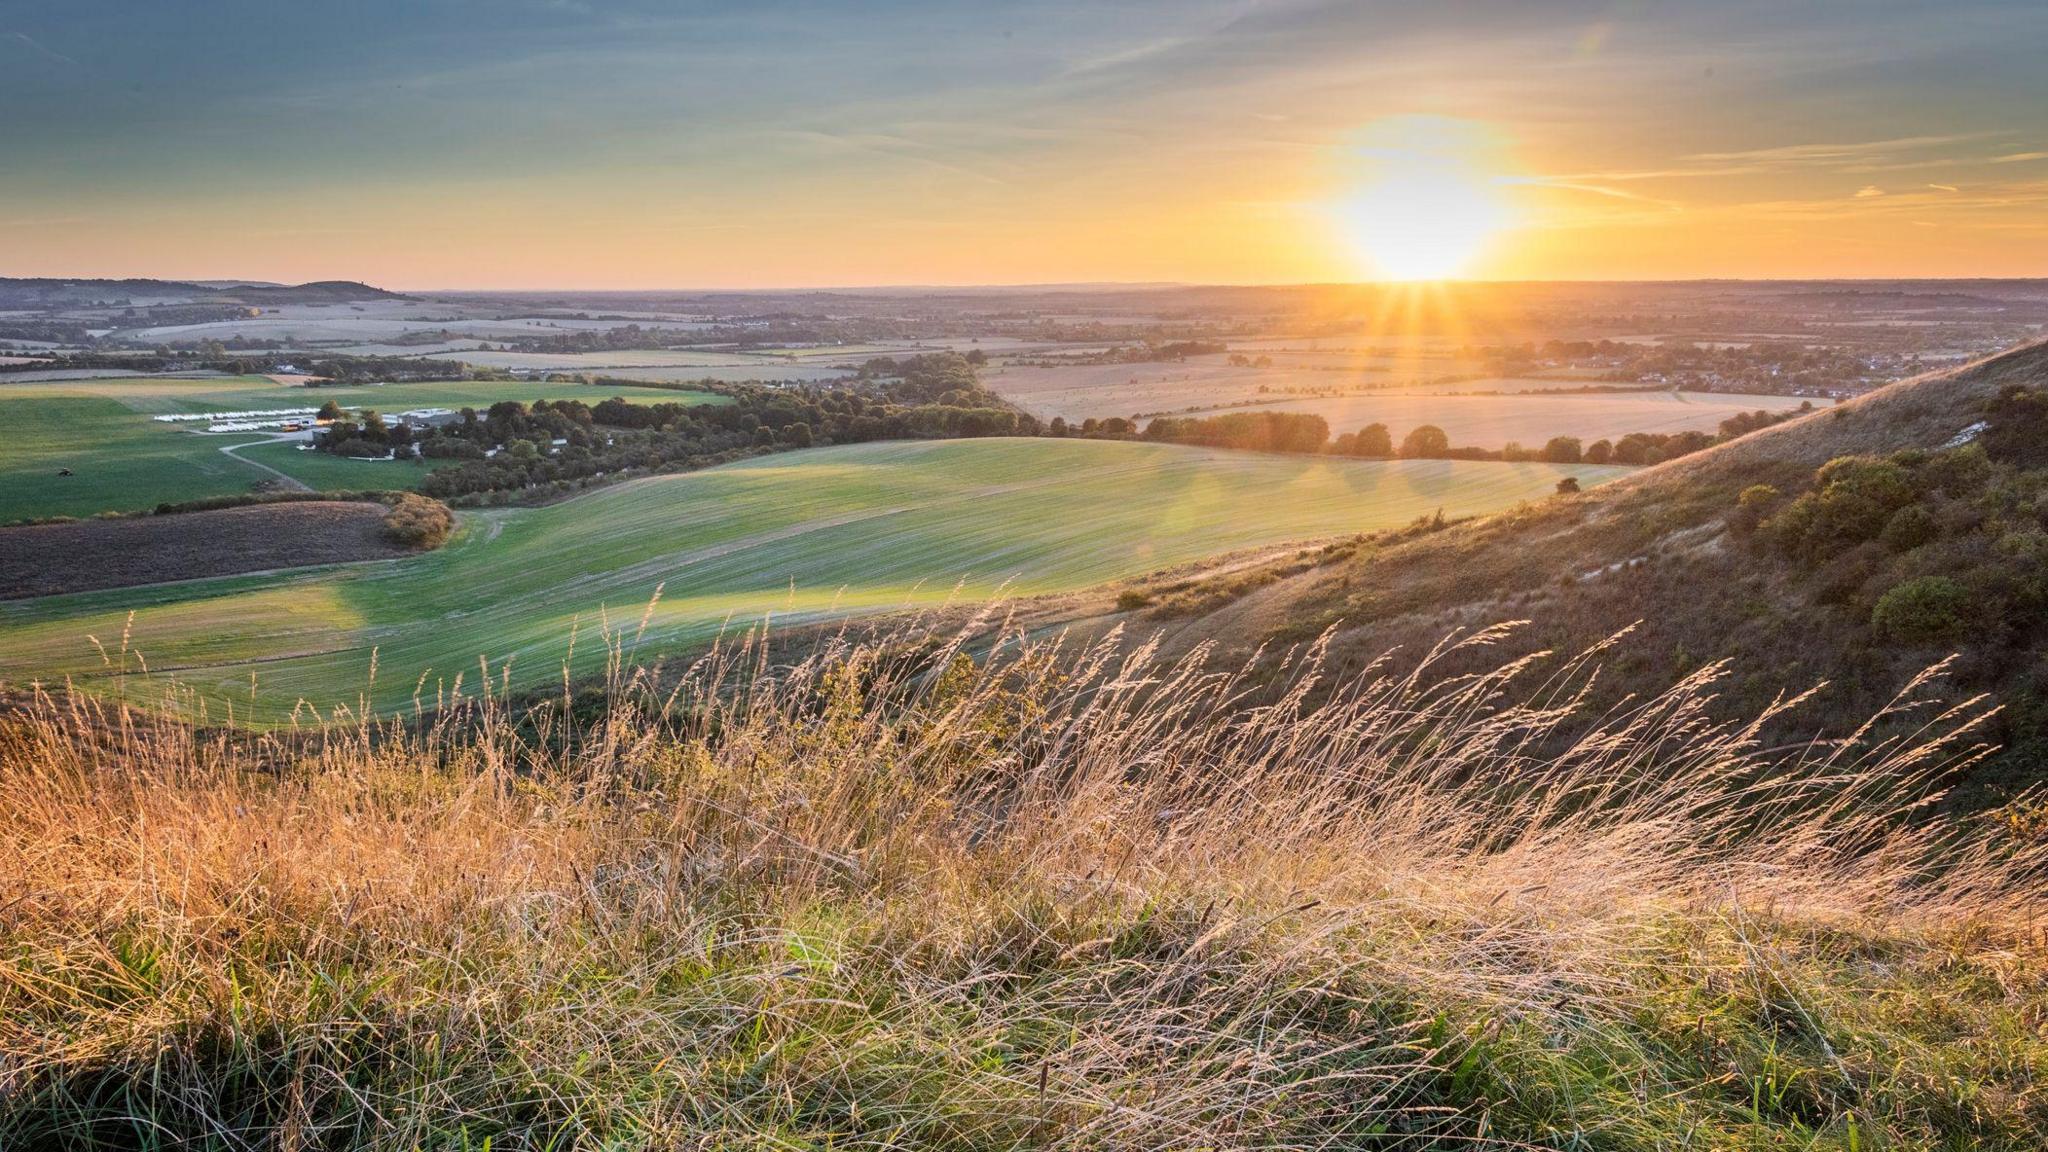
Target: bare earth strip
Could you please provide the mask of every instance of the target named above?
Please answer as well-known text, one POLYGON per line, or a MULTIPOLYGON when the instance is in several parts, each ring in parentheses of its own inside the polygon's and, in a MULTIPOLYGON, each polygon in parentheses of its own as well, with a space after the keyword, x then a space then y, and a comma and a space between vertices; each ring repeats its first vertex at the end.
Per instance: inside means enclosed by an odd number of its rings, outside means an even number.
POLYGON ((13 599, 397 556, 407 553, 381 536, 384 506, 365 502, 320 501, 270 504, 184 514, 0 528, 0 599, 13 599))

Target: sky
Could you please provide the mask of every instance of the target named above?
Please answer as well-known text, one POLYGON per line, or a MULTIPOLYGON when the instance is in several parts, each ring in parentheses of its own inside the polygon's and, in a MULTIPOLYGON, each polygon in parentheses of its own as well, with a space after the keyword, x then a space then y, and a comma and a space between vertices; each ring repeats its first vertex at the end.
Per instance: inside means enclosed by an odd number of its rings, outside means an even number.
POLYGON ((2048 276, 2048 3, 1962 0, 1682 0, 1576 3, 1547 0, 1134 0, 667 3, 646 0, 0 0, 0 275, 363 280, 397 288, 706 288, 1087 282, 1320 283, 1412 275, 1508 279, 2048 276))

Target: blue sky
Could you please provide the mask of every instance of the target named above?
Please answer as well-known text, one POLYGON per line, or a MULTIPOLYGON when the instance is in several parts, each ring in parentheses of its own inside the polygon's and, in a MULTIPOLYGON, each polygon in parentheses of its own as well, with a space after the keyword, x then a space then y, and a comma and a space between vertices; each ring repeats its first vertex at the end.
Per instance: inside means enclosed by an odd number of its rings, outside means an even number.
POLYGON ((1117 279, 1341 279, 1350 263, 1320 224, 1351 141, 1387 118, 1420 117, 1482 129, 1519 225, 1480 274, 1524 276, 2048 273, 2048 91, 2048 5, 2029 3, 1078 3, 673 4, 590 0, 364 0, 328 4, 0 0, 0 274, 343 275, 412 285, 730 285, 1117 279), (1782 250, 1804 236, 1804 267, 1782 250))

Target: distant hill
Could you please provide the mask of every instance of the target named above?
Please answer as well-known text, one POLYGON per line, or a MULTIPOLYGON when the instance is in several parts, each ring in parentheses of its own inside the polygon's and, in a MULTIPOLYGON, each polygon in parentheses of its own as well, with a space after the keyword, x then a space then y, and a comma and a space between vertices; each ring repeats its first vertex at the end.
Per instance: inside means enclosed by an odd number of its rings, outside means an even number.
POLYGON ((1608 698, 1663 688, 1714 659, 1731 658, 1737 679, 1722 688, 1725 704, 1754 710, 1783 690, 1829 680, 1830 688, 1802 715, 1835 731, 1875 712, 1914 674, 1952 652, 1954 693, 1991 692, 2005 708, 1992 734, 2007 750, 1975 779, 1982 785, 2010 785, 2048 778, 2048 342, 2020 348, 1953 371, 1906 380, 1840 406, 1636 474, 1579 495, 1561 496, 1494 517, 1346 545, 1312 558, 1293 554, 1204 576, 1164 578, 1130 592, 1151 605, 1135 612, 1069 616, 1083 626, 1122 622, 1139 634, 1161 633, 1169 653, 1213 644, 1227 664, 1265 646, 1309 640, 1331 628, 1339 668, 1356 668, 1393 648, 1422 653, 1452 630, 1529 620, 1517 643, 1575 653, 1633 625, 1634 631, 1601 657, 1608 698))
POLYGON ((146 279, 0 278, 0 309, 33 310, 177 303, 242 303, 257 307, 296 303, 340 303, 405 299, 409 297, 352 281, 324 281, 292 286, 259 284, 251 282, 216 282, 212 284, 146 279))
POLYGON ((292 286, 247 286, 224 290, 219 297, 257 306, 283 304, 352 303, 385 300, 405 300, 411 297, 352 281, 321 281, 292 286))

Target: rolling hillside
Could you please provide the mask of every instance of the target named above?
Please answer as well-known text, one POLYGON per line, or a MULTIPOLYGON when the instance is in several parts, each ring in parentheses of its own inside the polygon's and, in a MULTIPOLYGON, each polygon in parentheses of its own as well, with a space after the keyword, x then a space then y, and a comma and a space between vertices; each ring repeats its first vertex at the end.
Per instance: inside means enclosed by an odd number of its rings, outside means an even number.
POLYGON ((1717 659, 1732 658, 1739 678, 1723 686, 1724 703, 1736 709, 1762 708, 1783 689, 1829 681, 1815 713, 1831 727, 1881 708, 1912 675, 1954 651, 1951 684, 1956 695, 1992 691, 2005 709, 1989 733, 2008 748, 1976 780, 2002 787, 2038 778, 2046 736, 2041 612, 2045 462, 2030 445, 2048 444, 2048 423, 2032 400, 1992 415, 2003 391, 2048 388, 2048 344, 2032 344, 1953 371, 1910 379, 1852 402, 1617 481, 1572 500, 1540 503, 1417 538, 1370 544, 1306 571, 1275 570, 1264 581, 1233 572, 1143 612, 1093 617, 1163 630, 1170 652, 1212 642, 1231 660, 1269 643, 1301 641, 1334 628, 1334 651, 1351 668, 1391 650, 1425 651, 1449 630, 1528 620, 1517 643, 1574 652, 1633 627, 1603 660, 1612 693, 1655 691, 1717 659), (1847 488, 1828 495, 1818 471, 1840 456, 1895 458, 1879 477, 1922 510, 1899 517, 1925 529, 1909 538, 1877 518, 1869 531, 1787 543, 1788 511, 1803 492, 1843 507, 1847 488), (1906 619, 1884 598, 1903 586, 1940 591, 1941 620, 1906 619), (1743 491, 1770 484, 1777 494, 1741 508, 1743 491))
POLYGON ((1394 527, 1437 512, 1472 516, 1550 494, 1562 475, 1590 486, 1626 470, 1594 466, 1455 461, 1358 461, 1100 441, 982 439, 865 444, 780 454, 702 472, 634 481, 544 508, 471 513, 463 533, 444 550, 386 564, 47 598, 0 606, 0 682, 73 678, 82 686, 154 700, 173 679, 244 718, 280 719, 303 697, 323 710, 366 694, 379 707, 399 706, 476 676, 480 657, 515 687, 558 683, 573 644, 579 673, 602 666, 601 625, 638 636, 641 658, 691 651, 728 627, 744 628, 771 614, 792 623, 1004 597, 1067 592, 1244 548, 1394 527), (126 676, 100 652, 123 636, 154 671, 154 680, 126 676))

